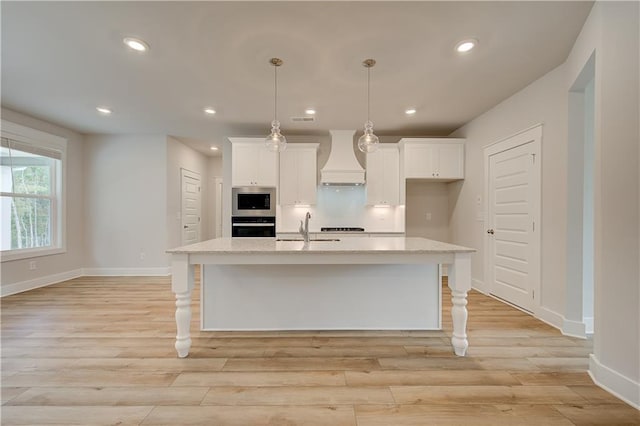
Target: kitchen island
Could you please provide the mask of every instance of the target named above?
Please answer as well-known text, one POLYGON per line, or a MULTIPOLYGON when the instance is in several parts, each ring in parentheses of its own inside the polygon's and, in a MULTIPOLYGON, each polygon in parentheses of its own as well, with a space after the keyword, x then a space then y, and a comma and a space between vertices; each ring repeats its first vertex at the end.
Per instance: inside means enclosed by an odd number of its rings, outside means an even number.
POLYGON ((441 329, 441 284, 440 265, 448 265, 448 285, 451 289, 453 326, 452 345, 456 355, 464 356, 468 346, 466 335, 467 309, 467 292, 471 289, 470 258, 473 249, 421 238, 387 237, 354 237, 340 240, 284 241, 260 238, 225 238, 210 240, 170 250, 172 257, 172 290, 176 296, 176 317, 177 333, 175 346, 179 357, 187 357, 190 347, 191 296, 194 286, 194 265, 202 264, 201 303, 201 329, 206 330, 295 330, 441 329))

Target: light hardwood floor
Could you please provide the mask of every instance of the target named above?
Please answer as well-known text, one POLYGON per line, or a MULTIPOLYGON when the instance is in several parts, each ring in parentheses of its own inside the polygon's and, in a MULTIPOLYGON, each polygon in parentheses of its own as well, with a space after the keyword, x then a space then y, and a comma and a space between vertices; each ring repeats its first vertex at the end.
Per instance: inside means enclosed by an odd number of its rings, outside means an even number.
MULTIPOLYGON (((78 424, 159 425, 421 425, 639 425, 640 413, 594 385, 586 372, 592 342, 562 336, 558 331, 513 308, 473 291, 469 297, 469 354, 464 358, 453 356, 450 342, 449 292, 444 288, 444 331, 419 332, 306 332, 234 333, 194 332, 192 352, 186 360, 175 357, 174 299, 168 278, 96 278, 86 277, 2 299, 2 425, 78 424)), ((199 330, 198 289, 194 293, 192 330, 199 330)))

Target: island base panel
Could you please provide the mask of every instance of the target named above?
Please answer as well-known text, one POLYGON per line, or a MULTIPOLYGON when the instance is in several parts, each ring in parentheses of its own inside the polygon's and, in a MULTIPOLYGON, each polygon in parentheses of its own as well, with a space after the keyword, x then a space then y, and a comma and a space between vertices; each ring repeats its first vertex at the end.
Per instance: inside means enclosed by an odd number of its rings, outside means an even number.
POLYGON ((337 330, 341 329, 362 330, 417 330, 441 329, 441 290, 437 264, 388 265, 204 265, 201 306, 201 326, 203 330, 337 330))

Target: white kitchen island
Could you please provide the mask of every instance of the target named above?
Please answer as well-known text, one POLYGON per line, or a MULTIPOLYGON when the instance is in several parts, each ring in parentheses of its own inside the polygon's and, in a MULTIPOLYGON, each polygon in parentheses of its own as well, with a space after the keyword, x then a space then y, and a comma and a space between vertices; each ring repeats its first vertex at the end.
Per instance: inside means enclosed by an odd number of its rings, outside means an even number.
POLYGON ((470 258, 473 249, 421 238, 387 237, 354 237, 335 241, 281 241, 258 238, 220 238, 169 250, 172 255, 172 290, 176 296, 176 315, 177 333, 175 346, 179 357, 187 357, 190 347, 191 296, 194 285, 194 265, 202 264, 201 303, 201 329, 206 330, 382 330, 441 329, 441 291, 439 265, 448 264, 448 284, 452 292, 453 348, 457 355, 464 356, 468 345, 466 334, 467 310, 467 292, 471 289, 470 258))

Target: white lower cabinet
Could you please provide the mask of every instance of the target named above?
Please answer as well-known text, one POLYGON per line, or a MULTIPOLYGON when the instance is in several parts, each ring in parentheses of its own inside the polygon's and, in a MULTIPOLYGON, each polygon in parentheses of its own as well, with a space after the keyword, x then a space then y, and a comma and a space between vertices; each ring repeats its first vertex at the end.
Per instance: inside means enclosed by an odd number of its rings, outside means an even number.
POLYGON ((317 154, 318 144, 289 144, 286 150, 280 153, 280 174, 279 197, 279 204, 284 205, 311 205, 316 204, 317 190, 317 154))

